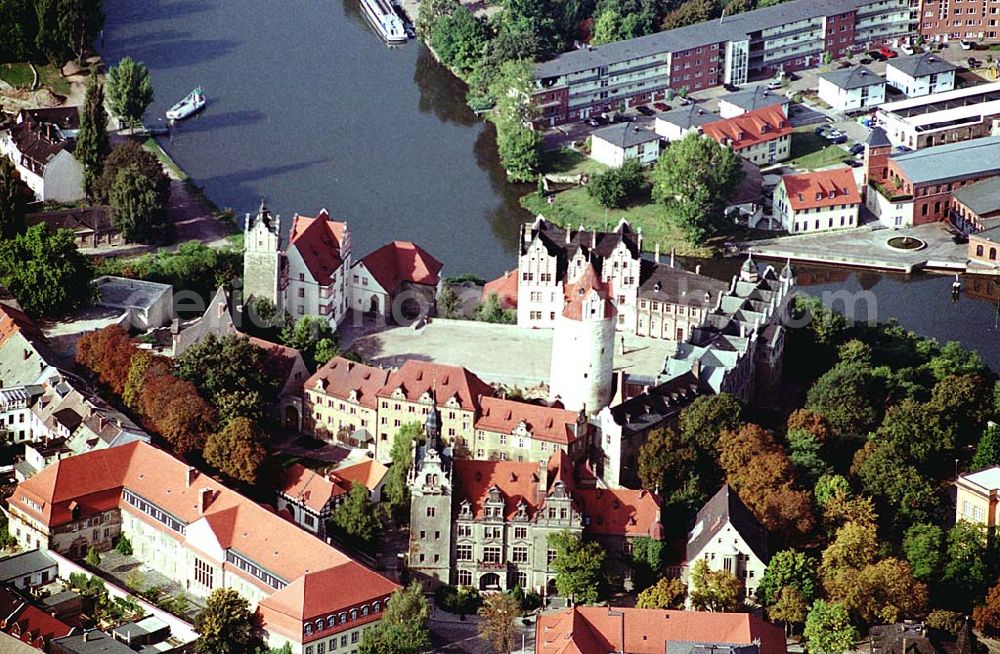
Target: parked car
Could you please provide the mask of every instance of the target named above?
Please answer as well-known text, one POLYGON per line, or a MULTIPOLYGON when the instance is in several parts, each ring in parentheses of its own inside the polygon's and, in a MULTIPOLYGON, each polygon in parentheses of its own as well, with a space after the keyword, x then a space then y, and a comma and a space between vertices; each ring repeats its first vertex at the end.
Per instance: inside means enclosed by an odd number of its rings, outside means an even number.
POLYGON ((887 60, 887 56, 883 54, 878 50, 872 50, 867 53, 867 56, 876 61, 882 62, 887 60))
POLYGON ((961 40, 959 44, 962 50, 972 50, 973 48, 973 44, 969 41, 965 40, 961 40))
POLYGON ((969 57, 967 60, 967 63, 970 68, 978 68, 980 64, 980 63, 977 59, 973 57, 969 57))
POLYGON ((670 106, 662 102, 655 102, 653 106, 658 111, 665 112, 670 110, 670 106))
POLYGON ((635 107, 638 112, 646 116, 651 116, 655 115, 655 111, 647 106, 645 105, 639 105, 635 107))
POLYGON ((864 144, 858 143, 850 147, 848 151, 851 155, 857 155, 863 153, 865 148, 864 144))
POLYGON ((603 124, 602 120, 596 117, 590 117, 585 120, 585 123, 590 126, 597 127, 603 124))
POLYGON ((820 125, 813 130, 816 135, 823 136, 828 126, 826 125, 820 125))
POLYGON ((843 162, 850 167, 855 168, 863 166, 863 162, 856 159, 848 159, 843 162))
POLYGON ((825 138, 833 144, 841 144, 846 143, 847 139, 847 135, 837 130, 832 130, 823 135, 825 138))
POLYGON ((684 98, 680 98, 678 101, 679 106, 687 106, 691 104, 692 102, 691 100, 685 97, 684 98))
POLYGON ((916 52, 913 46, 907 43, 902 44, 899 49, 906 55, 912 55, 916 52))
POLYGON ((769 90, 777 90, 782 88, 782 82, 779 80, 772 80, 765 86, 769 90))
POLYGON ((889 59, 898 57, 898 53, 887 46, 883 46, 878 50, 882 55, 889 59))
POLYGON ((724 86, 725 90, 729 91, 730 92, 735 92, 739 90, 739 87, 731 83, 725 83, 724 86))

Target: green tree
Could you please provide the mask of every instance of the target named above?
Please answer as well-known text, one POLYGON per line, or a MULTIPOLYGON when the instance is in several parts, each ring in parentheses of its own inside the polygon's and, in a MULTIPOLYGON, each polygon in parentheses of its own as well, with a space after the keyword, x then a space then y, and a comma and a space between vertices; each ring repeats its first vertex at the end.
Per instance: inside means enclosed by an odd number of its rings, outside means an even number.
POLYGON ((251 652, 258 643, 254 635, 252 620, 253 616, 249 603, 236 590, 229 588, 216 588, 208 597, 203 608, 195 617, 194 628, 199 637, 195 644, 195 651, 199 654, 242 654, 251 652))
POLYGON ((596 15, 594 22, 591 44, 598 45, 621 40, 630 37, 626 33, 623 23, 623 18, 621 14, 616 8, 607 9, 596 15))
POLYGON ((891 444, 872 440, 856 455, 854 468, 866 491, 876 499, 879 514, 887 517, 891 525, 900 533, 913 524, 920 522, 930 522, 938 509, 939 500, 935 485, 914 466, 907 463, 903 455, 891 444))
POLYGON ((824 585, 834 580, 841 571, 858 570, 867 565, 874 562, 877 554, 877 546, 876 529, 874 525, 864 525, 853 523, 848 523, 838 529, 834 539, 823 552, 819 572, 824 585))
POLYGON ((162 207, 166 206, 170 196, 170 181, 164 170, 162 165, 153 153, 146 149, 139 143, 133 140, 127 140, 113 148, 104 160, 103 169, 100 176, 94 184, 93 193, 96 200, 100 202, 107 202, 110 197, 112 188, 117 180, 119 171, 125 168, 134 167, 139 169, 143 176, 153 181, 157 192, 158 200, 157 204, 162 207))
POLYGON ((0 0, 0 62, 19 62, 36 58, 37 52, 35 41, 38 30, 38 20, 32 0, 0 0))
POLYGON ((730 148, 721 147, 714 141, 692 132, 679 141, 675 141, 660 157, 652 173, 654 199, 666 206, 675 223, 682 229, 690 242, 698 242, 721 229, 726 200, 743 180, 744 174, 740 157, 730 148))
POLYGON ((412 456, 412 449, 415 441, 422 439, 423 433, 420 423, 413 422, 402 425, 394 436, 393 442, 390 452, 391 464, 383 489, 389 512, 398 521, 408 521, 410 501, 410 496, 407 484, 407 475, 413 463, 412 456))
POLYGON ((282 331, 279 338, 284 345, 294 348, 300 351, 306 363, 314 370, 323 365, 339 353, 338 338, 328 320, 317 316, 304 316, 291 325, 287 325, 282 331))
POLYGON ((960 520, 947 534, 945 550, 945 562, 941 579, 941 603, 946 608, 968 612, 981 601, 990 585, 996 581, 998 573, 997 568, 1000 559, 995 542, 990 540, 985 532, 980 526, 960 520))
POLYGON ((458 4, 455 0, 426 0, 419 4, 416 26, 417 35, 424 41, 430 40, 431 32, 435 24, 442 18, 454 11, 458 4))
POLYGON ((499 155, 506 171, 509 180, 517 182, 525 182, 533 179, 540 164, 541 138, 532 128, 522 123, 501 123, 497 122, 497 139, 499 155))
POLYGON ((454 290, 451 285, 445 285, 439 294, 437 301, 439 310, 444 318, 454 318, 461 307, 461 302, 459 296, 454 290))
POLYGON ((852 648, 855 641, 859 638, 859 634, 850 621, 849 613, 844 606, 836 602, 828 603, 822 600, 817 600, 812 606, 807 616, 803 635, 808 645, 808 651, 812 654, 840 654, 852 648))
POLYGON ((686 442, 696 444, 699 448, 711 452, 715 451, 720 435, 725 431, 736 431, 743 422, 743 406, 735 396, 726 393, 699 396, 688 406, 682 409, 678 423, 680 434, 686 442))
POLYGON ((38 52, 52 65, 58 68, 62 66, 72 53, 67 40, 60 30, 60 5, 63 0, 34 0, 37 22, 37 31, 35 37, 35 46, 38 52))
POLYGON ((477 304, 473 312, 473 316, 475 320, 482 322, 502 324, 514 324, 516 321, 516 314, 513 310, 504 308, 497 293, 491 293, 484 302, 477 304))
POLYGON ((836 435, 842 438, 866 434, 877 425, 878 413, 873 405, 871 387, 872 377, 869 371, 863 367, 849 364, 838 364, 822 375, 808 391, 805 407, 823 415, 830 423, 836 435))
POLYGON ((221 430, 209 436, 204 448, 205 461, 230 477, 251 484, 256 484, 267 457, 266 436, 257 423, 246 417, 235 417, 228 421, 221 430))
POLYGON ((816 562, 814 558, 802 552, 787 549, 778 552, 771 559, 759 583, 757 594, 764 606, 769 606, 778 600, 778 595, 783 588, 793 588, 807 603, 815 597, 816 591, 816 562))
POLYGON ((646 536, 642 536, 632 539, 632 551, 630 557, 630 563, 633 570, 633 582, 635 589, 640 591, 652 584, 660 576, 664 562, 664 552, 665 546, 663 541, 646 536))
POLYGON ((383 615, 377 624, 364 632, 361 645, 359 649, 360 654, 415 654, 431 646, 427 623, 429 612, 429 607, 418 582, 414 582, 405 588, 395 591, 383 615))
POLYGON ((603 595, 606 586, 603 568, 606 558, 606 550, 598 543, 593 541, 585 542, 577 535, 567 531, 563 531, 548 535, 548 547, 556 552, 551 566, 556 572, 556 586, 560 595, 571 599, 578 604, 592 604, 597 602, 603 595))
POLYGON ((718 6, 715 0, 689 0, 683 3, 665 17, 662 24, 662 30, 668 30, 675 29, 709 20, 718 14, 718 6))
POLYGON ((104 107, 104 89, 95 68, 88 78, 83 109, 73 156, 85 167, 85 189, 88 195, 92 195, 103 170, 104 160, 110 152, 110 144, 107 129, 107 117, 104 107))
POLYGON ((133 549, 130 541, 124 533, 119 538, 115 546, 115 551, 124 556, 131 556, 133 553, 133 549))
POLYGON ((50 231, 44 224, 38 224, 12 238, 0 239, 0 283, 10 291, 30 316, 49 317, 59 315, 84 303, 90 298, 90 281, 92 274, 90 263, 77 249, 73 232, 69 230, 50 231))
POLYGON ((658 582, 642 591, 638 595, 636 607, 651 609, 683 609, 687 592, 687 586, 678 578, 661 578, 658 582))
POLYGON ((731 612, 737 610, 742 589, 742 583, 732 574, 724 570, 710 570, 706 561, 704 558, 698 560, 692 568, 691 575, 690 601, 695 610, 718 612, 731 612))
POLYGON ((928 591, 926 585, 914 579, 908 562, 893 558, 886 558, 857 570, 842 571, 835 580, 826 585, 830 600, 842 603, 847 610, 861 622, 867 624, 895 623, 905 618, 912 618, 925 614, 928 597, 928 591))
POLYGON ((982 374, 986 372, 986 367, 979 356, 975 351, 966 348, 957 341, 948 341, 941 347, 939 352, 930 360, 929 367, 936 380, 941 380, 952 375, 957 376, 965 374, 982 374))
POLYGON ((57 0, 58 21, 57 25, 60 38, 64 40, 67 48, 76 54, 78 64, 82 62, 87 47, 99 34, 104 27, 105 19, 103 8, 103 0, 57 0))
POLYGON ((464 6, 458 5, 449 13, 443 15, 434 22, 431 28, 431 41, 435 50, 444 63, 462 73, 468 73, 484 55, 489 39, 488 29, 484 21, 476 17, 464 6))
POLYGON ((24 183, 18 176, 13 162, 5 156, 0 156, 0 239, 11 239, 25 230, 26 194, 30 192, 24 183))
POLYGON ((970 465, 972 471, 977 471, 994 466, 1000 465, 1000 429, 995 425, 990 425, 983 433, 978 443, 975 454, 970 465))
POLYGON ((620 208, 637 195, 645 185, 645 181, 641 163, 636 159, 632 158, 625 161, 620 168, 613 168, 594 176, 587 186, 587 193, 603 206, 610 208, 620 208))
POLYGON ((346 499, 333 513, 331 517, 331 524, 337 533, 350 542, 354 542, 366 551, 372 551, 382 532, 382 526, 376 505, 370 500, 367 488, 362 484, 358 483, 352 485, 346 499))
POLYGON ((148 70, 144 64, 135 61, 128 57, 124 57, 117 66, 113 67, 108 71, 106 92, 112 110, 122 121, 126 126, 135 126, 140 125, 144 114, 154 98, 152 83, 148 70))
POLYGON ((944 564, 944 547, 945 535, 943 530, 935 524, 917 524, 910 527, 906 532, 903 542, 903 551, 913 570, 913 575, 917 580, 927 583, 938 579, 944 564))
POLYGON ((101 557, 98 551, 95 547, 92 546, 88 548, 87 553, 85 557, 85 561, 88 565, 92 567, 96 567, 100 566, 101 562, 101 557))
POLYGON ((147 177, 135 165, 119 169, 110 190, 109 203, 114 210, 115 225, 121 230, 123 237, 129 242, 141 242, 145 243, 164 240, 167 226, 164 208, 160 203, 155 181, 147 177))
POLYGON ((785 586, 778 591, 775 601, 768 609, 768 619, 775 621, 779 621, 785 624, 786 634, 790 632, 794 625, 805 623, 808 613, 808 604, 801 594, 795 587, 785 586))
POLYGON ((509 593, 495 593, 485 598, 479 610, 481 620, 478 628, 479 634, 489 642, 497 654, 508 654, 514 649, 514 641, 517 634, 517 627, 515 622, 521 615, 521 609, 520 602, 509 593))

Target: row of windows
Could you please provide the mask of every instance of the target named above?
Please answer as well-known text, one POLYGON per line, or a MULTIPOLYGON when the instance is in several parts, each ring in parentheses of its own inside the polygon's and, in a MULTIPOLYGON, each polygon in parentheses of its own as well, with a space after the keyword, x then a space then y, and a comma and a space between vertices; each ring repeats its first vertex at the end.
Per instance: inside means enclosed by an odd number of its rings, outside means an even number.
POLYGON ((226 553, 226 558, 227 562, 252 575, 269 586, 275 589, 280 589, 286 586, 285 581, 267 572, 243 556, 237 553, 230 548, 226 553))
MULTIPOLYGON (((307 637, 315 632, 320 632, 326 629, 331 629, 339 624, 342 625, 366 616, 370 613, 380 613, 382 610, 383 602, 379 601, 374 601, 370 606, 366 604, 358 608, 351 609, 349 612, 345 611, 338 614, 331 614, 325 618, 319 618, 304 624, 304 633, 307 637)), ((356 642, 359 632, 355 631, 352 635, 352 642, 356 642)), ((389 598, 386 598, 384 602, 386 607, 389 603, 389 598)), ((342 644, 346 644, 346 639, 342 644)))
POLYGON ((183 535, 186 533, 186 524, 175 518, 155 505, 141 498, 130 491, 125 490, 123 494, 125 502, 168 527, 172 530, 183 535))
MULTIPOLYGON (((326 654, 327 651, 334 652, 338 646, 338 637, 333 637, 326 641, 321 641, 312 645, 305 646, 305 654, 326 654)), ((360 632, 355 632, 350 635, 350 644, 357 644, 360 640, 360 632)), ((348 646, 348 635, 339 636, 339 641, 340 647, 345 648, 348 646)), ((356 654, 358 650, 351 650, 350 654, 356 654)))

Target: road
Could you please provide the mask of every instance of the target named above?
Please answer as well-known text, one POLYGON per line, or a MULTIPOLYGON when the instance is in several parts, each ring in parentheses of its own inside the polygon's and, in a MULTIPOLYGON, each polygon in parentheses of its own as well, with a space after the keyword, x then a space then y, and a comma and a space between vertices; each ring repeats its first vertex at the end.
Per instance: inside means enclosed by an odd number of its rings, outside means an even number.
MULTIPOLYGON (((429 623, 433 648, 431 654, 495 654, 490 643, 478 635, 478 619, 474 616, 470 616, 466 622, 455 621, 453 617, 446 620, 439 620, 432 617, 429 623)), ((535 628, 534 621, 529 625, 518 624, 519 636, 515 639, 516 649, 510 654, 533 654, 535 628)))

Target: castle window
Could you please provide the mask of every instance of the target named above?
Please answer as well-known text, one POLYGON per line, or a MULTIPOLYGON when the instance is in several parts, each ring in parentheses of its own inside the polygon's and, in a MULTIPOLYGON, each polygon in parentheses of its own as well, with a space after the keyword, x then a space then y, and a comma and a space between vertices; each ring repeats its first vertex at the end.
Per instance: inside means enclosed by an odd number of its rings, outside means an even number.
POLYGON ((513 547, 512 555, 512 559, 514 563, 526 563, 528 559, 528 551, 527 546, 520 545, 513 547))
POLYGON ((515 527, 514 532, 514 538, 520 540, 527 539, 527 527, 515 527))
POLYGON ((209 589, 213 588, 213 580, 214 572, 212 567, 206 562, 196 558, 195 561, 195 581, 204 587, 209 589))
POLYGON ((456 549, 456 560, 461 561, 472 561, 472 545, 465 544, 463 545, 458 545, 456 549))
MULTIPOLYGON (((429 517, 435 517, 436 511, 435 507, 427 507, 426 512, 426 516, 429 517)), ((431 477, 430 475, 427 477, 431 477)))
POLYGON ((458 584, 464 586, 471 586, 472 582, 472 573, 467 570, 460 570, 458 573, 458 584))
POLYGON ((501 557, 500 548, 491 546, 492 547, 485 547, 483 551, 483 559, 485 563, 496 564, 501 563, 501 557))

